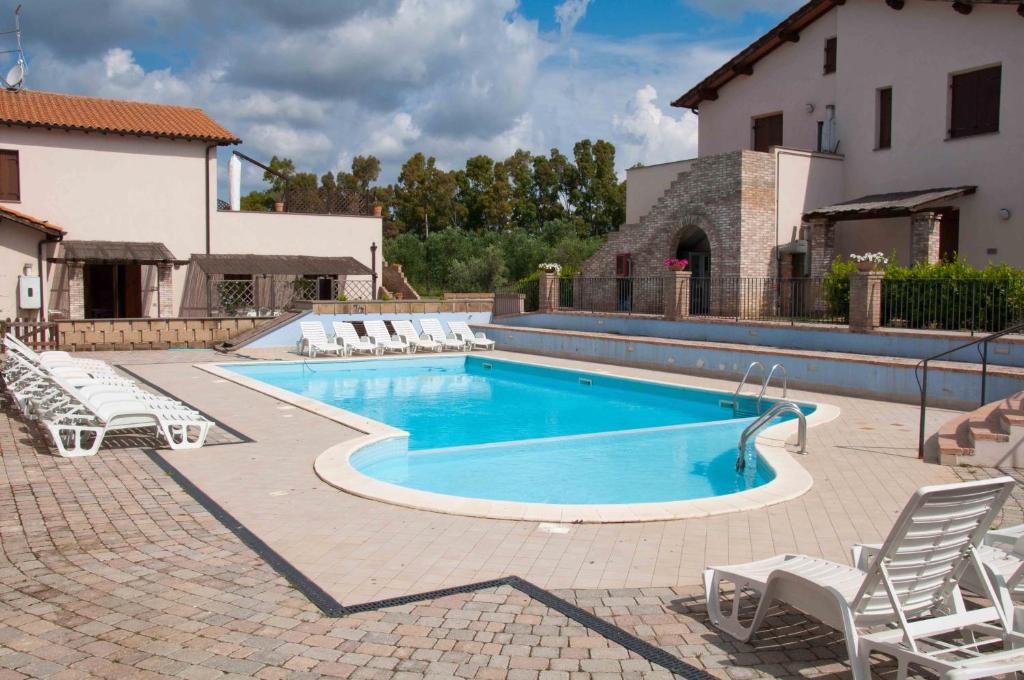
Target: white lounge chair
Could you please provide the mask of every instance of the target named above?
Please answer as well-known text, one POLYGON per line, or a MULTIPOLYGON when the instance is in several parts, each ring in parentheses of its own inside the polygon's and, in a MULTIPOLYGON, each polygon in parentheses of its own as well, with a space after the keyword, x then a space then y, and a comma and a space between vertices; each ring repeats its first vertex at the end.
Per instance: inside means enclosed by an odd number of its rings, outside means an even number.
POLYGON ((173 450, 202 448, 213 423, 196 411, 166 397, 132 391, 100 391, 85 393, 53 377, 54 384, 65 392, 64 398, 50 398, 36 403, 39 418, 50 434, 61 456, 70 457, 93 455, 98 451, 107 433, 120 430, 154 428, 173 450))
POLYGON ((378 346, 369 338, 365 336, 360 337, 356 331, 354 326, 349 322, 340 322, 336 321, 332 324, 336 336, 336 340, 344 349, 346 353, 350 355, 355 352, 359 352, 376 355, 383 354, 384 348, 378 346))
POLYGON ((419 349, 440 352, 443 348, 442 344, 433 340, 430 336, 425 333, 419 335, 416 331, 411 320, 392 320, 392 325, 399 336, 402 340, 419 349))
POLYGON ((1010 477, 920 488, 910 500, 867 570, 802 555, 782 555, 748 564, 709 568, 703 573, 711 622, 732 636, 746 642, 757 631, 774 601, 781 601, 844 633, 854 680, 870 679, 870 650, 880 651, 897 658, 902 678, 908 663, 919 664, 946 673, 955 668, 958 678, 980 677, 994 669, 1024 670, 1024 636, 1012 629, 1011 614, 1003 609, 990 583, 986 594, 993 605, 966 612, 957 583, 971 564, 984 574, 977 549, 1015 484, 1010 477), (961 633, 972 639, 997 637, 1005 641, 986 651, 972 646, 967 658, 957 659, 930 651, 936 637, 961 633), (749 625, 740 622, 739 593, 752 591, 761 596, 749 625), (723 615, 720 600, 723 580, 735 585, 731 614, 723 615))
POLYGON ((329 340, 321 323, 317 321, 301 321, 300 326, 302 337, 300 341, 300 353, 304 348, 309 357, 314 357, 319 353, 340 355, 344 353, 344 348, 340 345, 333 341, 329 340))
POLYGON ((447 335, 443 329, 438 319, 421 319, 420 324, 423 332, 436 342, 442 345, 443 349, 450 349, 464 352, 467 348, 466 342, 459 338, 447 335))
POLYGON ((58 350, 37 352, 10 332, 3 337, 3 344, 8 351, 16 353, 34 364, 50 366, 68 364, 89 369, 111 371, 115 370, 105 362, 97 359, 89 359, 74 357, 67 352, 58 350))
POLYGON ((483 332, 478 332, 474 334, 467 323, 463 321, 449 321, 448 326, 454 335, 465 343, 467 347, 478 348, 485 350, 492 350, 495 346, 495 341, 487 338, 483 332))
POLYGON ((377 347, 381 348, 385 351, 390 351, 400 353, 411 353, 415 352, 416 347, 405 341, 398 334, 392 337, 388 332, 384 320, 368 320, 363 323, 368 336, 377 347))

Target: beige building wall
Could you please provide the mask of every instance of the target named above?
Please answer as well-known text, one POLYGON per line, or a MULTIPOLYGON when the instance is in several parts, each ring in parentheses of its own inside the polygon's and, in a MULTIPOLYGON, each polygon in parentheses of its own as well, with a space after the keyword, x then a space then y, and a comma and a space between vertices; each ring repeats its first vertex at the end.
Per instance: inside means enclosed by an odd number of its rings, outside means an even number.
POLYGON ((844 163, 842 157, 829 154, 823 154, 780 147, 775 149, 778 195, 776 218, 777 244, 785 244, 798 238, 803 214, 814 208, 842 201, 844 180, 844 163))
POLYGON ((681 173, 689 171, 695 159, 690 159, 627 169, 626 196, 626 224, 633 224, 638 223, 642 217, 649 213, 653 207, 669 188, 672 182, 676 180, 681 173))
MULTIPOLYGON (((829 103, 836 106, 838 151, 844 158, 842 201, 871 194, 977 184, 977 194, 948 203, 960 208, 960 253, 978 267, 990 260, 1024 267, 1024 198, 1020 154, 1024 143, 1024 24, 1013 5, 976 4, 969 15, 958 14, 947 3, 909 0, 899 12, 875 0, 849 0, 803 30, 798 43, 787 43, 754 65, 753 76, 740 75, 718 91, 718 100, 701 102, 699 120, 699 153, 701 157, 752 147, 752 117, 781 111, 784 116, 783 145, 809 150, 817 149, 817 124, 829 103), (1000 126, 999 133, 947 140, 950 74, 997 64, 1002 66, 1000 126), (893 148, 876 150, 878 88, 893 87, 893 148), (825 39, 838 35, 837 73, 823 75, 825 39), (1005 207, 1013 216, 1004 221, 998 212, 1005 207)), ((909 245, 909 219, 904 219, 897 234, 892 221, 838 224, 837 252, 861 252, 895 245, 902 260, 909 245)), ((780 213, 780 235, 792 219, 780 213)))
POLYGON ((36 318, 38 312, 28 310, 22 311, 18 309, 18 289, 19 277, 24 271, 24 265, 30 265, 32 274, 37 274, 37 249, 39 241, 44 239, 45 235, 39 231, 7 220, 0 219, 0 319, 15 318, 36 318))
MULTIPOLYGON (((205 247, 205 195, 202 160, 207 147, 205 143, 176 141, 103 134, 20 128, 3 128, 0 132, 0 149, 19 150, 20 201, 0 203, 20 212, 51 222, 67 230, 67 240, 160 241, 177 257, 186 260, 192 252, 203 252, 205 247)), ((184 267, 174 272, 175 292, 179 297, 184 278, 184 267)), ((52 298, 55 281, 56 266, 50 266, 47 299, 52 298)), ((155 295, 151 295, 150 315, 156 315, 155 295)))
POLYGON ((302 255, 340 257, 349 256, 372 268, 370 259, 371 245, 377 243, 376 270, 381 273, 382 247, 382 219, 378 217, 276 213, 217 211, 212 215, 213 233, 211 248, 213 253, 237 253, 271 255, 302 255))

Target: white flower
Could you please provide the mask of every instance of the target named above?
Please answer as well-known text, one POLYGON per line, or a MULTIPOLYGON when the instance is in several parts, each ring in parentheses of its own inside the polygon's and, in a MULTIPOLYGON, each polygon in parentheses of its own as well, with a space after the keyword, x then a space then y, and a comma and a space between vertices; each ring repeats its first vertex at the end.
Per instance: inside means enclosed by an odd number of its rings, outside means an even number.
POLYGON ((557 275, 561 274, 562 266, 556 263, 542 263, 538 265, 538 269, 545 271, 551 271, 557 275))

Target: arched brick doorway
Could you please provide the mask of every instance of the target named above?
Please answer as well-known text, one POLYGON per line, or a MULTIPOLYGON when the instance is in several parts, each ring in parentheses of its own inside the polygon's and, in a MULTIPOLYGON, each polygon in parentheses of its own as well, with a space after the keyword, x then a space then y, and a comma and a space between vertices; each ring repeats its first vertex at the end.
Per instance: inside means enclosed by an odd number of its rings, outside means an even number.
POLYGON ((678 232, 673 256, 678 259, 684 259, 688 261, 687 270, 692 273, 690 299, 690 314, 707 314, 710 308, 711 280, 711 245, 707 233, 699 226, 691 224, 684 227, 678 232))

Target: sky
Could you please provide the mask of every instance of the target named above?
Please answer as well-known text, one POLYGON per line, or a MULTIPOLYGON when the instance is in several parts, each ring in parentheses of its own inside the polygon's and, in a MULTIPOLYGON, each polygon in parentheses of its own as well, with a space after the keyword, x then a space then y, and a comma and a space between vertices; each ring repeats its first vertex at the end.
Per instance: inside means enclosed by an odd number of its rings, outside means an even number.
MULTIPOLYGON (((198 106, 243 139, 242 151, 260 160, 275 155, 292 158, 299 169, 321 172, 348 168, 354 155, 373 154, 383 161, 382 182, 393 181, 404 161, 417 150, 436 157, 443 168, 462 168, 466 158, 482 153, 500 160, 519 148, 546 154, 553 146, 568 154, 579 138, 604 139, 616 144, 619 172, 637 162, 650 164, 692 157, 696 152, 696 117, 669 103, 800 5, 799 0, 290 0, 21 0, 23 40, 28 66, 25 86, 31 89, 198 106)), ((0 0, 0 28, 13 21, 14 0, 0 0)), ((260 173, 250 166, 243 178, 245 191, 261 188, 260 173)), ((219 150, 222 165, 230 151, 219 150)))

